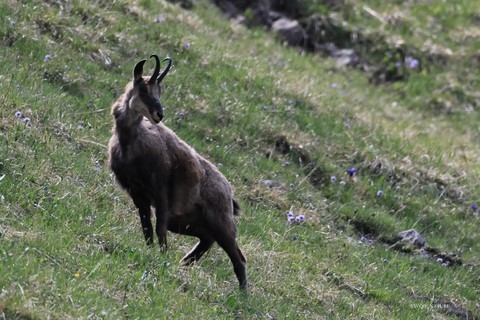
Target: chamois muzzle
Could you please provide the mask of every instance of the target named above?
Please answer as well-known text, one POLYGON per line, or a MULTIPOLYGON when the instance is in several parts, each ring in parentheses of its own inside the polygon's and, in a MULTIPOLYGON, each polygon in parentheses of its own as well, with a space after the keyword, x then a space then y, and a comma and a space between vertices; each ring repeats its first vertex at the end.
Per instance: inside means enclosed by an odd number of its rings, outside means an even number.
POLYGON ((157 124, 164 118, 163 112, 157 112, 159 111, 152 113, 152 117, 154 122, 157 124))

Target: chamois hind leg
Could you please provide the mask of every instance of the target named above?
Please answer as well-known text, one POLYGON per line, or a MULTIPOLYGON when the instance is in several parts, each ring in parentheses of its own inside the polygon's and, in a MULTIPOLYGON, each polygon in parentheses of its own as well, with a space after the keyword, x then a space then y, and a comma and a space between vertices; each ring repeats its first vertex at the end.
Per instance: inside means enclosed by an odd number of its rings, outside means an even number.
POLYGON ((217 228, 216 231, 217 231, 214 235, 217 242, 224 250, 228 255, 233 265, 234 271, 239 282, 240 288, 243 291, 245 291, 247 287, 246 266, 246 260, 242 252, 238 246, 237 242, 235 238, 236 234, 234 226, 233 228, 217 228))
POLYGON ((208 251, 214 242, 215 241, 211 238, 200 238, 200 241, 193 247, 191 251, 184 256, 181 261, 181 262, 184 266, 188 266, 192 264, 194 262, 199 260, 203 255, 206 251, 208 251))
POLYGON ((146 242, 149 246, 153 245, 153 229, 151 219, 151 211, 150 202, 146 199, 138 195, 132 194, 131 196, 135 205, 138 209, 142 227, 142 229, 146 242))

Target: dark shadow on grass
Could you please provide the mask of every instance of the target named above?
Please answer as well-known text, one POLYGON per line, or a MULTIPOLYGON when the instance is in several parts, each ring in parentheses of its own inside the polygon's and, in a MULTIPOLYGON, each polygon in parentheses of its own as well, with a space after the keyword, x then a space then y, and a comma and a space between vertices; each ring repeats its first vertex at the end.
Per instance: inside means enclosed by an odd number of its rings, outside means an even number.
POLYGON ((38 318, 20 311, 11 309, 10 307, 7 307, 2 310, 1 305, 0 308, 0 320, 36 320, 41 318, 38 318))

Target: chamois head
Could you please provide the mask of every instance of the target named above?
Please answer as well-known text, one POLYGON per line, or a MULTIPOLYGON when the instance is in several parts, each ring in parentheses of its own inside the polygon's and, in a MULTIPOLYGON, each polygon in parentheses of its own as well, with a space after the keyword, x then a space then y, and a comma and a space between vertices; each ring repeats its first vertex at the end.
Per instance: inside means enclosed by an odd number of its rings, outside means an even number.
POLYGON ((160 102, 160 92, 161 94, 160 84, 163 79, 170 70, 172 65, 172 60, 169 56, 162 61, 169 61, 166 68, 160 75, 160 61, 157 55, 153 54, 149 58, 155 58, 156 62, 155 70, 151 77, 143 77, 143 66, 146 61, 145 59, 140 61, 135 65, 133 73, 133 88, 129 102, 129 107, 140 115, 144 116, 153 124, 157 124, 163 119, 164 115, 163 107, 160 102))

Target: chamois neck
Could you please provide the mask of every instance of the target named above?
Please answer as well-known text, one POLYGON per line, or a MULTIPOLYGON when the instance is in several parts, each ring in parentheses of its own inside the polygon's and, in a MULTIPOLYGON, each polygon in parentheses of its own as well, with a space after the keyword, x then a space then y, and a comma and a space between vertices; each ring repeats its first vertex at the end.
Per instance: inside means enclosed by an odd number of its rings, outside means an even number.
POLYGON ((123 96, 112 106, 112 114, 115 120, 114 130, 118 136, 120 143, 125 146, 130 144, 131 142, 135 140, 138 135, 138 129, 141 125, 142 119, 143 121, 143 116, 132 110, 129 105, 129 97, 123 96))
POLYGON ((115 124, 117 128, 128 129, 133 129, 141 123, 143 116, 134 111, 129 105, 130 97, 125 96, 120 98, 116 104, 112 107, 112 113, 115 119, 115 124))

